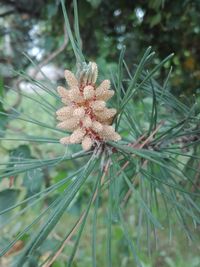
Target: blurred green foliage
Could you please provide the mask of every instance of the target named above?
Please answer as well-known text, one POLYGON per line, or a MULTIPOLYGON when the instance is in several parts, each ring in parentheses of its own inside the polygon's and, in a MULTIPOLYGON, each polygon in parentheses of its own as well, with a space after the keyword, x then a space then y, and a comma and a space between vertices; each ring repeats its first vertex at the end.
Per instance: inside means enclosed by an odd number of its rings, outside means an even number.
MULTIPOLYGON (((185 93, 190 95, 195 92, 199 88, 200 74, 200 50, 199 46, 200 38, 200 2, 197 0, 179 0, 175 1, 165 0, 154 0, 146 1, 138 0, 134 1, 130 0, 125 1, 121 0, 83 0, 78 2, 80 13, 79 19, 84 52, 89 59, 101 60, 102 68, 108 63, 113 64, 117 61, 122 46, 126 45, 126 59, 128 64, 131 65, 137 62, 146 47, 152 45, 158 56, 153 60, 157 63, 168 54, 174 52, 176 56, 166 66, 160 74, 160 78, 165 77, 168 69, 169 64, 172 64, 173 70, 171 82, 172 88, 177 95, 185 93)), ((11 74, 6 70, 6 66, 16 69, 21 68, 26 68, 29 64, 27 60, 20 55, 22 51, 28 54, 39 61, 55 51, 63 42, 63 21, 61 8, 58 0, 52 1, 37 1, 31 0, 27 2, 26 0, 13 1, 1 0, 2 4, 0 8, 0 31, 1 35, 0 48, 2 52, 0 59, 0 65, 4 79, 9 80, 11 74), (8 44, 6 48, 4 44, 8 44)), ((55 63, 63 68, 67 66, 72 65, 71 60, 73 55, 68 45, 65 53, 62 53, 54 59, 55 63)), ((73 21, 72 0, 65 1, 70 14, 70 20, 73 21)))

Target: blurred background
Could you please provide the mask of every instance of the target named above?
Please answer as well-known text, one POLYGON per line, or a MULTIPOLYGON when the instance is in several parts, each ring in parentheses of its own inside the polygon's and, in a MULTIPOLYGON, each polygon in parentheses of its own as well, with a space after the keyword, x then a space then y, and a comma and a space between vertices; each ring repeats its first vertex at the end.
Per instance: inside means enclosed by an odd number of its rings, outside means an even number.
MULTIPOLYGON (((161 79, 166 77, 170 63, 173 67, 173 72, 171 80, 171 85, 173 90, 177 95, 186 94, 190 95, 196 92, 199 87, 200 75, 200 0, 178 0, 174 1, 164 0, 151 0, 147 1, 139 0, 117 0, 119 1, 111 0, 107 1, 103 0, 83 0, 78 3, 80 12, 79 13, 80 26, 83 43, 83 50, 88 59, 93 60, 97 60, 101 67, 117 64, 119 52, 124 44, 126 47, 126 60, 129 65, 137 63, 146 48, 151 45, 156 52, 155 63, 157 63, 166 56, 173 52, 175 53, 174 59, 165 66, 167 70, 163 69, 160 75, 161 79)), ((68 43, 68 37, 64 35, 64 29, 62 11, 58 0, 53 1, 37 0, 0 0, 0 71, 2 78, 6 84, 12 82, 14 78, 9 69, 27 69, 31 64, 26 58, 22 56, 22 52, 28 54, 31 58, 44 65, 51 62, 54 74, 56 72, 59 78, 63 68, 73 64, 73 54, 68 43), (56 52, 56 57, 51 58, 56 52)), ((71 22, 73 22, 73 14, 71 1, 65 1, 69 11, 71 22)))
MULTIPOLYGON (((83 53, 88 60, 97 62, 102 73, 106 76, 111 68, 117 68, 120 51, 125 44, 126 52, 125 59, 130 68, 139 62, 146 48, 151 45, 156 54, 151 64, 157 64, 165 57, 172 52, 176 54, 171 61, 167 63, 157 77, 161 84, 165 80, 171 65, 173 69, 170 80, 171 92, 184 101, 196 97, 200 88, 200 0, 178 0, 174 1, 166 0, 78 0, 80 29, 83 45, 83 53)), ((24 53, 34 60, 50 79, 56 82, 63 79, 63 69, 68 68, 73 68, 75 64, 74 56, 68 38, 64 24, 60 1, 56 0, 0 0, 0 95, 5 94, 8 90, 6 86, 13 87, 19 87, 26 91, 30 90, 13 71, 18 70, 23 70, 27 72, 34 78, 41 79, 39 72, 23 54, 24 53)), ((170 244, 167 230, 159 234, 159 241, 158 250, 152 251, 152 256, 148 257, 146 248, 141 250, 141 258, 145 267, 200 267, 200 258, 199 254, 200 246, 199 241, 188 247, 188 243, 173 220, 175 236, 170 244)), ((47 187, 51 184, 60 180, 66 175, 66 169, 69 174, 74 165, 81 163, 73 163, 71 167, 62 165, 54 171, 48 170, 44 173, 31 173, 32 177, 37 177, 37 185, 34 179, 22 184, 30 195, 37 192, 43 187, 47 187)), ((19 144, 10 145, 2 143, 0 149, 1 157, 7 159, 13 155, 22 154, 37 157, 37 155, 52 154, 53 148, 49 145, 44 151, 37 147, 31 147, 23 142, 19 144)), ((116 257, 114 266, 132 266, 126 243, 123 239, 121 230, 117 226, 113 229, 115 238, 113 244, 116 257)), ((75 266, 82 267, 90 266, 90 225, 87 225, 87 232, 79 252, 78 260, 75 266)), ((102 242, 97 252, 100 266, 106 266, 101 253, 101 248, 105 249, 107 245, 103 241, 105 232, 103 227, 106 223, 103 219, 100 223, 101 228, 100 233, 102 242)), ((89 192, 83 192, 78 198, 76 204, 67 217, 68 221, 72 220, 74 214, 80 213, 81 204, 83 199, 88 197, 89 192)), ((9 97, 16 107, 20 106, 34 115, 34 108, 20 98, 14 99, 11 93, 9 97)), ((72 1, 65 1, 71 24, 73 24, 73 10, 72 1)), ((42 133, 21 123, 20 127, 24 130, 29 130, 33 135, 42 133)), ((9 194, 10 203, 14 203, 18 193, 13 189, 9 194)), ((66 256, 61 254, 61 260, 56 262, 52 267, 62 267, 66 256)), ((6 118, 0 116, 0 128, 5 130, 6 118)), ((17 252, 22 248, 26 237, 18 245, 10 254, 17 252)), ((47 242, 42 248, 41 255, 47 253, 50 248, 47 242)), ((6 258, 0 263, 2 267, 10 266, 6 258)), ((1 204, 7 197, 6 192, 0 195, 1 204)), ((6 189, 9 182, 0 183, 1 189, 6 189)), ((60 235, 65 230, 65 216, 60 231, 60 235)), ((55 236, 52 242, 60 238, 55 236)), ((27 175, 21 179, 27 180, 27 175)), ((32 217, 36 211, 32 210, 32 217)), ((22 218, 25 222, 28 218, 22 218)), ((132 218, 126 219, 131 222, 132 218)), ((0 109, 4 108, 0 104, 0 109)))

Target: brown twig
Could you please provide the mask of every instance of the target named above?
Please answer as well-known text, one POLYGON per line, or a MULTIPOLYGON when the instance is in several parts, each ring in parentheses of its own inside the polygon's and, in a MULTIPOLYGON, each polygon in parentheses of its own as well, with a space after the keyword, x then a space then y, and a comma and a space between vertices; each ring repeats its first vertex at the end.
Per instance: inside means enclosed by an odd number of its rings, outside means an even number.
POLYGON ((46 65, 62 52, 66 47, 68 43, 69 40, 66 27, 65 26, 64 24, 64 41, 62 45, 56 50, 48 56, 40 63, 37 65, 37 69, 36 67, 32 75, 32 76, 34 79, 42 67, 46 65))
MULTIPOLYGON (((132 191, 133 190, 129 189, 124 197, 122 201, 122 205, 121 203, 122 207, 126 204, 126 203, 130 197, 132 193, 132 191)), ((131 182, 132 182, 132 183, 135 188, 136 183, 134 179, 134 177, 131 182)), ((145 165, 146 165, 148 161, 149 160, 145 160, 142 165, 143 168, 144 166, 145 165)))
POLYGON ((82 222, 86 213, 86 211, 84 211, 79 218, 73 228, 69 235, 67 237, 64 241, 61 247, 60 248, 55 254, 51 260, 44 265, 44 267, 50 267, 53 263, 58 257, 62 252, 66 244, 70 241, 72 237, 75 233, 79 226, 82 222))
MULTIPOLYGON (((44 266, 45 267, 50 267, 53 263, 59 256, 62 252, 67 243, 71 240, 72 237, 76 232, 78 228, 82 222, 85 217, 86 213, 86 211, 84 211, 79 218, 73 228, 70 233, 64 241, 62 245, 58 251, 55 254, 44 266)), ((162 123, 157 126, 157 127, 152 133, 143 143, 138 146, 139 143, 144 139, 145 135, 142 136, 132 144, 130 146, 141 149, 142 148, 148 143, 160 128, 162 125, 162 123)), ((104 170, 101 179, 101 186, 104 184, 105 178, 108 172, 111 161, 109 158, 104 168, 104 170)), ((125 196, 123 202, 123 206, 131 194, 132 192, 129 188, 129 190, 125 196)), ((117 177, 119 175, 121 171, 127 167, 129 163, 129 161, 127 161, 122 167, 120 171, 117 173, 117 177)), ((92 204, 93 204, 97 196, 98 190, 97 188, 92 199, 92 204)), ((146 161, 142 164, 146 164, 148 160, 144 160, 146 161)))
MULTIPOLYGON (((151 140, 161 127, 163 124, 163 122, 159 123, 155 130, 150 134, 152 135, 149 135, 147 139, 145 139, 143 143, 138 146, 139 143, 142 139, 143 141, 144 135, 139 138, 133 145, 132 143, 132 147, 136 148, 141 149, 151 141, 151 140)), ((122 202, 122 205, 123 207, 131 195, 133 190, 129 189, 126 194, 122 202)), ((122 167, 120 171, 116 174, 118 175, 120 174, 122 170, 123 170, 129 165, 129 161, 127 161, 122 167)), ((148 161, 146 159, 143 164, 143 165, 145 164, 146 165, 148 161)), ((132 183, 134 183, 134 177, 132 180, 132 183)))
MULTIPOLYGON (((50 267, 53 263, 59 256, 62 252, 67 243, 71 240, 72 237, 76 232, 78 228, 82 222, 85 217, 86 213, 86 211, 84 211, 79 218, 73 228, 70 233, 64 241, 62 245, 58 251, 55 254, 44 266, 45 267, 50 267)), ((111 162, 109 158, 104 168, 104 170, 102 176, 100 180, 101 180, 101 186, 102 186, 105 180, 105 176, 106 176, 111 162)), ((90 204, 93 204, 96 199, 98 190, 97 188, 92 199, 92 203, 90 204)))
MULTIPOLYGON (((145 136, 145 134, 144 134, 133 143, 128 146, 130 146, 134 148, 141 149, 149 142, 150 142, 153 136, 155 135, 162 125, 162 123, 160 123, 157 127, 147 139, 146 138, 142 144, 139 143, 143 140, 145 136)), ((129 163, 129 161, 126 161, 119 172, 116 174, 119 175, 121 171, 125 169, 127 167, 129 163)))
MULTIPOLYGON (((69 41, 67 31, 65 25, 64 26, 64 40, 62 45, 56 50, 48 56, 41 62, 40 62, 34 70, 31 76, 33 77, 31 78, 35 78, 38 73, 42 67, 46 65, 62 52, 66 47, 69 41)), ((20 83, 25 79, 20 77, 20 78, 17 79, 14 85, 15 88, 17 88, 16 93, 17 93, 17 97, 15 103, 13 104, 11 109, 7 110, 7 112, 13 111, 12 110, 12 108, 17 108, 20 104, 22 99, 22 95, 20 93, 20 83)))

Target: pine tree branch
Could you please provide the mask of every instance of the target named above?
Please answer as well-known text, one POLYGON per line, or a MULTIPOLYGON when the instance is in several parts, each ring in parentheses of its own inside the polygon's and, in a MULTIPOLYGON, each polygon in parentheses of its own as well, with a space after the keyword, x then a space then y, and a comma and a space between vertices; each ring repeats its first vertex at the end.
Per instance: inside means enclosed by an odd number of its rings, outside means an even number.
MULTIPOLYGON (((73 228, 70 233, 64 241, 62 245, 59 249, 55 254, 52 259, 51 259, 43 266, 46 267, 51 267, 51 266, 59 256, 62 252, 67 243, 70 242, 71 239, 76 232, 79 226, 80 226, 86 215, 86 211, 84 211, 79 218, 75 224, 73 228)), ((104 168, 104 170, 102 176, 100 180, 101 182, 100 181, 101 186, 103 186, 105 179, 106 176, 108 172, 110 164, 111 164, 111 160, 109 158, 104 168)), ((98 191, 98 187, 95 192, 92 201, 92 205, 96 199, 98 191)))

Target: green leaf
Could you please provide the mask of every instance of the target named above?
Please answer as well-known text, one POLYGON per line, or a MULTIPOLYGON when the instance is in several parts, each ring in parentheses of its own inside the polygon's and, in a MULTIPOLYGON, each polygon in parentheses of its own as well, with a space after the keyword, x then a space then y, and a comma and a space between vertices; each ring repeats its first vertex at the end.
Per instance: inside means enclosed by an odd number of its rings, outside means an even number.
POLYGON ((150 27, 152 28, 158 24, 160 23, 161 19, 161 13, 160 12, 158 13, 154 16, 151 18, 150 23, 150 27))
POLYGON ((87 0, 87 2, 89 2, 93 8, 98 8, 98 7, 102 1, 103 0, 87 0))

